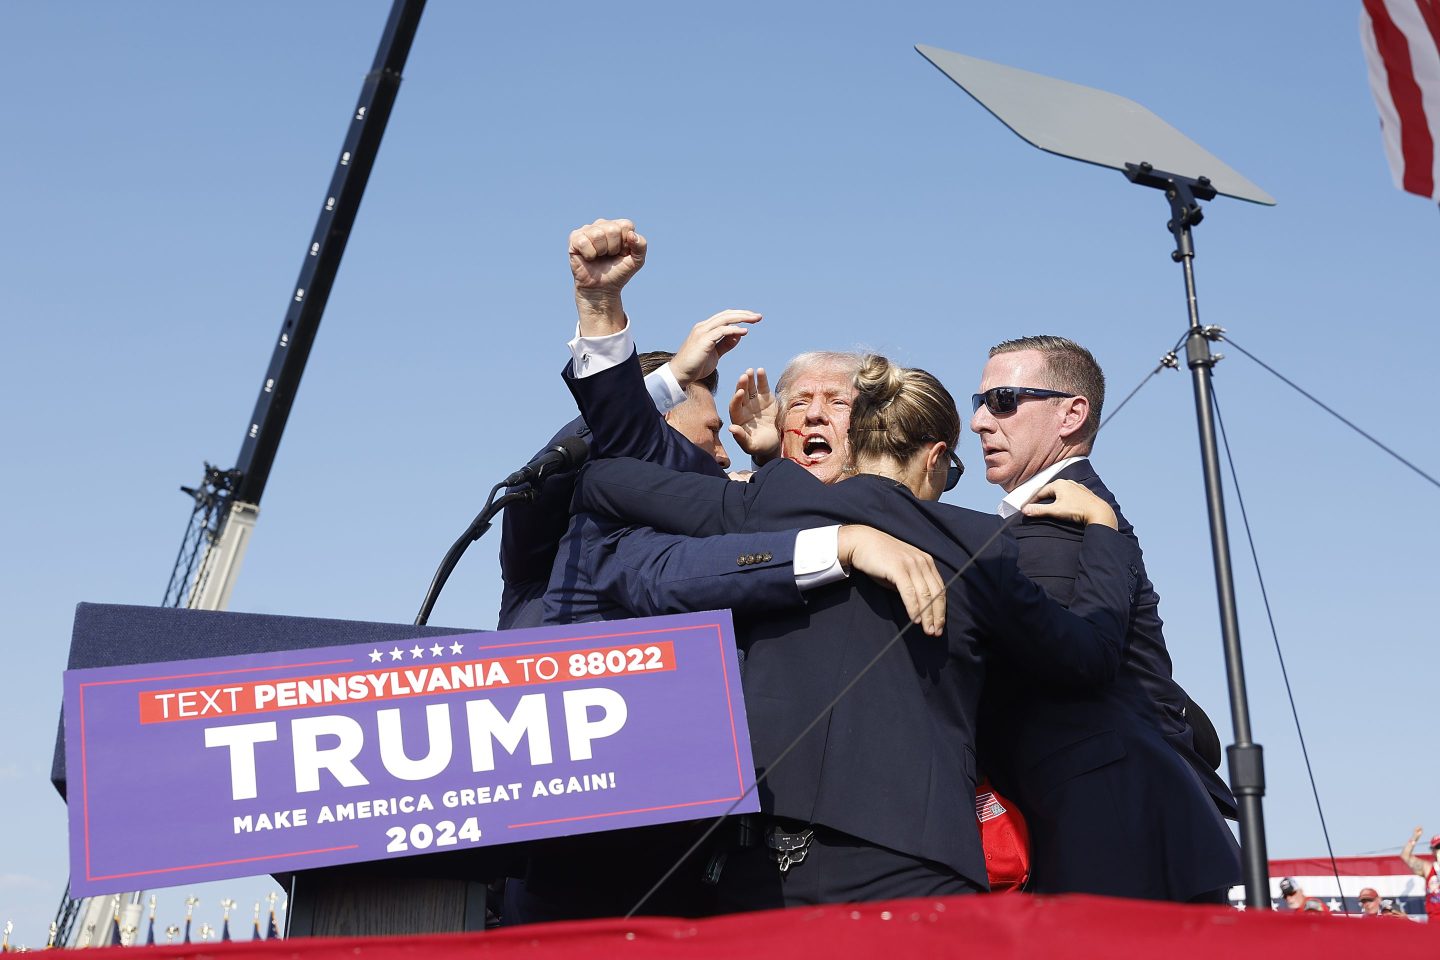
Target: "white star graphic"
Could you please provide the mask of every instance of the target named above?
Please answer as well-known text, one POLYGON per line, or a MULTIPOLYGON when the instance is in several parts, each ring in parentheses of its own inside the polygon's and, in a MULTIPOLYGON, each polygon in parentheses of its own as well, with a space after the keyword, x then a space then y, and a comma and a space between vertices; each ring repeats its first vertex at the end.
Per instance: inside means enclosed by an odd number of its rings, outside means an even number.
POLYGON ((389 651, 392 660, 399 660, 403 657, 403 652, 398 646, 389 651))
POLYGON ((410 650, 413 659, 422 657, 424 652, 423 648, 417 645, 410 650))
POLYGON ((369 653, 370 661, 373 663, 381 661, 383 655, 378 649, 374 649, 369 653))
POLYGON ((430 648, 431 655, 437 657, 442 654, 444 650, 443 646, 437 643, 430 648))
POLYGON ((463 646, 460 642, 451 643, 450 650, 452 654, 459 654, 463 652, 463 646))

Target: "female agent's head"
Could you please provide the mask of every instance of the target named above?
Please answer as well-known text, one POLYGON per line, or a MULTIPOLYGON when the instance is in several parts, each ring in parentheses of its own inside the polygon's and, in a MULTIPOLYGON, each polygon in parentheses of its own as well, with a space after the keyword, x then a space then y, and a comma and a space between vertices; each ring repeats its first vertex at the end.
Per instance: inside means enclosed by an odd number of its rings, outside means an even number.
POLYGON ((953 453, 962 423, 952 395, 932 374, 917 368, 903 368, 878 355, 865 356, 855 380, 857 393, 850 421, 849 440, 852 465, 857 472, 883 475, 902 482, 922 499, 935 500, 954 483, 962 469, 953 453))

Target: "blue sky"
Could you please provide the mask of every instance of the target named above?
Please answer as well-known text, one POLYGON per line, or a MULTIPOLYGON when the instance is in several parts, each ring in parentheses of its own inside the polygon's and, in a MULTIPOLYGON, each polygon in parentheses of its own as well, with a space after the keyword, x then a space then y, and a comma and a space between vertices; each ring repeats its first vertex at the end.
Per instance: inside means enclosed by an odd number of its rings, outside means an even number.
MULTIPOLYGON (((959 394, 971 393, 990 343, 1039 331, 1074 336, 1098 354, 1118 402, 1184 331, 1184 300, 1161 197, 1111 172, 1042 154, 1016 139, 911 49, 921 42, 1111 90, 1142 102, 1277 197, 1273 210, 1220 199, 1196 234, 1201 317, 1435 474, 1440 471, 1440 437, 1431 412, 1438 210, 1391 186, 1357 36, 1358 3, 1212 3, 1203 8, 1099 2, 757 4, 481 5, 432 0, 269 485, 231 609, 408 623, 439 558, 494 484, 574 412, 558 376, 573 321, 564 246, 569 229, 600 216, 633 218, 652 243, 649 262, 626 295, 643 346, 673 346, 693 322, 729 306, 767 315, 721 375, 814 348, 873 348, 934 371, 959 394)), ((65 810, 47 779, 74 603, 159 603, 189 511, 177 486, 198 481, 203 461, 232 465, 353 106, 390 5, 379 0, 298 4, 69 3, 0 5, 0 59, 10 91, 1 161, 0 315, 5 337, 0 603, 10 688, 0 704, 0 919, 15 918, 15 940, 38 946, 65 882, 65 810)), ((1337 854, 1396 849, 1416 823, 1440 833, 1440 777, 1423 745, 1440 664, 1432 606, 1437 491, 1226 348, 1215 379, 1337 854)), ((1228 735, 1228 714, 1189 375, 1155 377, 1102 437, 1094 459, 1141 534, 1179 678, 1228 735)), ((1268 846, 1273 857, 1320 854, 1322 839, 1239 520, 1232 502, 1241 621, 1255 734, 1266 750, 1268 846)), ((492 628, 499 594, 494 539, 474 546, 450 581, 432 623, 492 628)), ((990 510, 973 437, 960 450, 973 470, 947 500, 990 510)), ((236 882, 206 896, 235 896, 243 919, 268 885, 236 882)))

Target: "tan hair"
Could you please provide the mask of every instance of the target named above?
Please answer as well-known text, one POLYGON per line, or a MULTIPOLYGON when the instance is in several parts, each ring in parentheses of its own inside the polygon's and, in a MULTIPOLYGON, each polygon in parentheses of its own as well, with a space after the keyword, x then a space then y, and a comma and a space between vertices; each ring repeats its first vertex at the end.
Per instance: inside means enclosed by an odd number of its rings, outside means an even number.
POLYGON ((961 427, 961 420, 952 395, 936 377, 922 369, 901 367, 882 356, 868 355, 863 358, 856 379, 857 394, 850 421, 849 442, 852 459, 887 457, 903 463, 926 443, 943 440, 951 452, 955 450, 961 427))
MULTIPOLYGON (((637 358, 643 374, 648 375, 673 359, 675 354, 665 351, 651 351, 638 354, 637 358)), ((713 395, 718 388, 718 369, 712 371, 708 376, 693 383, 704 388, 713 395)))
POLYGON ((1105 395, 1105 378, 1103 372, 1090 351, 1072 340, 1054 335, 1037 335, 1003 341, 990 349, 989 356, 993 358, 999 354, 1032 350, 1044 355, 1050 383, 1042 384, 1014 384, 1014 386, 1032 386, 1058 390, 1085 397, 1089 404, 1089 412, 1085 423, 1076 437, 1077 443, 1092 444, 1099 427, 1105 395))

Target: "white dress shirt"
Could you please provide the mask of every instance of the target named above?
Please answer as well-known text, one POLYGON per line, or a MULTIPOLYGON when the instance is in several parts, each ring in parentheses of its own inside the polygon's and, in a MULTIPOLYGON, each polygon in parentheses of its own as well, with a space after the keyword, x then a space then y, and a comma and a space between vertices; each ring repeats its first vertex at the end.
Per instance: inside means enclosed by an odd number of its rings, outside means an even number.
POLYGON ((1060 472, 1070 465, 1088 459, 1084 456, 1077 456, 1062 460, 1043 470, 1010 492, 998 505, 997 511, 1002 518, 1008 518, 1019 512, 1035 496, 1038 491, 1052 480, 1060 472))

